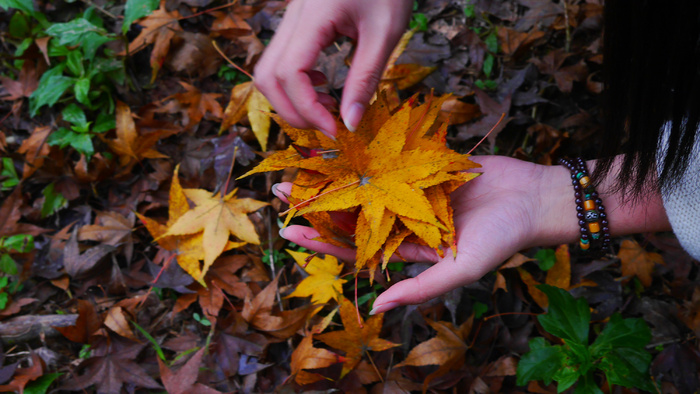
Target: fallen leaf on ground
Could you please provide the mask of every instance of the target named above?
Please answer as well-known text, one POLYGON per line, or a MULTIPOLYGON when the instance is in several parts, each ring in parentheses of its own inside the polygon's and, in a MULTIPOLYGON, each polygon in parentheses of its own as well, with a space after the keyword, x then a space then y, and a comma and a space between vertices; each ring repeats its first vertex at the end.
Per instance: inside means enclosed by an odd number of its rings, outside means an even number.
POLYGON ((626 277, 636 276, 645 287, 649 287, 652 283, 652 274, 656 264, 665 264, 661 255, 657 253, 648 252, 635 241, 631 240, 623 240, 618 253, 619 260, 620 258, 622 275, 626 277))
POLYGON ((372 316, 365 322, 356 313, 355 306, 348 300, 344 298, 340 300, 340 313, 342 322, 345 330, 341 331, 335 331, 319 335, 317 338, 328 345, 334 348, 345 352, 345 360, 341 374, 341 378, 348 374, 360 361, 363 355, 369 355, 368 351, 383 351, 400 345, 378 337, 382 328, 383 318, 383 314, 379 314, 372 316))
POLYGON ((314 304, 321 304, 326 303, 331 299, 338 300, 338 296, 342 294, 342 285, 348 281, 338 277, 343 268, 343 264, 338 262, 336 258, 328 254, 323 258, 314 255, 308 263, 306 260, 311 254, 293 251, 288 249, 287 252, 291 255, 298 265, 304 269, 309 276, 305 278, 300 282, 295 290, 287 297, 306 297, 311 296, 311 302, 314 304))
POLYGON ((220 134, 242 120, 246 114, 252 130, 261 146, 263 151, 267 151, 267 142, 270 125, 270 117, 269 112, 273 109, 268 100, 262 95, 251 81, 236 85, 232 90, 229 102, 224 112, 222 123, 220 129, 220 134))
POLYGON ((324 368, 336 363, 343 361, 342 357, 328 350, 313 347, 313 343, 312 334, 308 333, 296 347, 291 357, 291 374, 297 383, 301 385, 310 384, 326 378, 322 375, 306 371, 306 370, 324 368))

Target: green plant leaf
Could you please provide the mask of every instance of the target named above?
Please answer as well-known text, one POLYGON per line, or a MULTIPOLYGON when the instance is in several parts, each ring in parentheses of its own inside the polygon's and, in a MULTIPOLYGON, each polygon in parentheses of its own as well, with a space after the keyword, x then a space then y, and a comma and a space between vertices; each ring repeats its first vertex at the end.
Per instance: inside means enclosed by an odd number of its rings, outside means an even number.
POLYGON ((27 16, 23 13, 14 13, 10 21, 9 27, 8 29, 11 36, 18 38, 25 38, 29 33, 29 22, 27 16))
POLYGON ((583 374, 583 379, 579 379, 579 381, 576 387, 575 392, 577 394, 603 394, 603 392, 597 385, 595 381, 593 373, 590 372, 584 375, 583 374))
POLYGON ((7 305, 8 301, 9 303, 9 298, 8 294, 4 292, 0 292, 0 310, 4 310, 7 305))
POLYGON ((0 8, 3 8, 4 10, 8 10, 11 8, 17 9, 30 14, 34 12, 34 9, 32 0, 0 0, 0 8))
POLYGON ((92 130, 93 133, 102 133, 116 128, 116 121, 115 116, 111 115, 106 112, 99 112, 96 119, 94 126, 92 130))
POLYGON ((414 13, 411 20, 409 24, 410 29, 415 29, 418 31, 427 31, 428 27, 428 20, 427 16, 423 13, 414 13))
POLYGON ((573 341, 584 345, 588 345, 588 336, 590 316, 590 311, 587 303, 585 299, 575 299, 566 291, 562 289, 548 285, 543 284, 536 287, 547 295, 549 300, 549 309, 546 314, 538 316, 538 320, 544 329, 550 333, 563 339, 569 341, 573 341))
POLYGON ((554 380, 557 381, 557 392, 560 393, 564 391, 574 385, 579 379, 581 375, 581 371, 574 366, 564 366, 555 373, 553 377, 554 380))
POLYGON ((24 389, 24 394, 45 394, 50 386, 57 378, 62 375, 59 373, 49 373, 43 375, 36 380, 29 383, 24 389))
POLYGON ((637 348, 644 349, 651 339, 651 331, 647 324, 641 319, 624 319, 617 313, 612 316, 602 332, 598 336, 591 347, 591 352, 595 358, 601 357, 606 353, 615 348, 637 348))
POLYGON ((18 268, 16 263, 9 254, 3 253, 0 257, 0 272, 3 272, 9 275, 18 275, 18 268))
POLYGON ((73 50, 68 53, 66 57, 66 65, 68 69, 75 77, 82 77, 85 71, 83 65, 83 55, 81 51, 77 50, 73 50))
POLYGON ((615 348, 600 360, 599 367, 605 373, 609 383, 619 385, 630 388, 636 387, 648 391, 655 391, 649 372, 649 368, 652 358, 650 354, 645 349, 641 348, 637 349, 633 348, 615 348))
POLYGON ((86 133, 77 133, 72 130, 65 128, 60 128, 51 134, 46 142, 51 146, 58 146, 61 148, 65 148, 66 146, 70 146, 77 150, 80 153, 88 157, 92 156, 95 153, 90 134, 86 133))
POLYGON ((4 157, 2 160, 2 169, 0 172, 0 178, 6 178, 0 185, 0 189, 3 190, 11 189, 12 188, 19 184, 19 178, 15 168, 14 163, 12 159, 8 157, 4 157))
POLYGON ((132 23, 141 18, 150 15, 159 5, 159 0, 127 0, 124 13, 124 19, 122 27, 122 33, 127 33, 132 23))
POLYGON ((0 248, 7 250, 13 250, 22 253, 27 253, 34 249, 34 236, 27 234, 16 234, 0 240, 0 248))
POLYGON ((90 105, 89 94, 91 82, 89 78, 84 77, 78 79, 74 86, 74 91, 77 101, 85 105, 90 105))
POLYGON ((167 360, 163 351, 160 345, 150 333, 149 333, 134 321, 130 321, 137 329, 152 345, 158 356, 162 361, 167 363, 167 360))
POLYGON ((61 63, 45 72, 40 79, 37 88, 30 97, 30 114, 33 118, 39 109, 45 105, 53 106, 68 89, 75 83, 76 79, 62 75, 63 71, 66 67, 65 63, 61 63))
POLYGON ((482 69, 484 73, 487 77, 490 77, 492 72, 495 59, 493 55, 489 53, 485 56, 483 64, 482 69))
POLYGON ((45 199, 41 209, 41 217, 44 218, 49 216, 53 214, 59 210, 67 206, 67 201, 61 193, 55 192, 54 187, 54 183, 50 183, 42 192, 43 196, 44 194, 45 199))
POLYGON ((82 126, 87 125, 87 121, 86 116, 83 110, 77 105, 74 103, 70 103, 62 112, 63 120, 64 120, 74 125, 78 126, 82 126))
POLYGON ((562 346, 551 346, 546 342, 544 338, 540 337, 529 340, 530 351, 521 357, 516 371, 517 379, 516 385, 523 386, 532 380, 543 380, 547 385, 551 383, 554 375, 563 365, 565 354, 562 346))
POLYGON ((59 39, 58 45, 81 46, 87 60, 92 61, 97 50, 101 45, 114 39, 107 36, 107 31, 103 28, 94 24, 86 18, 76 18, 68 22, 55 24, 46 30, 46 33, 59 39))
POLYGON ((497 33, 495 29, 486 37, 484 41, 486 45, 488 51, 494 54, 498 53, 498 47, 499 49, 498 42, 497 33))
POLYGON ((539 268, 544 271, 548 271, 550 269, 555 265, 556 261, 555 251, 552 249, 541 249, 535 254, 534 258, 538 261, 539 268))

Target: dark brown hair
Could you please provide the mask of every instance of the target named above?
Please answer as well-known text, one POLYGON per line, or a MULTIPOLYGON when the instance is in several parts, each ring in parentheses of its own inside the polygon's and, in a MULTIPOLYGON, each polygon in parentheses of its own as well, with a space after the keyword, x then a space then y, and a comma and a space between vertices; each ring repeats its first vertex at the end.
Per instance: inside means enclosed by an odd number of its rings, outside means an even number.
POLYGON ((605 5, 604 62, 606 93, 604 126, 607 141, 602 151, 602 156, 593 175, 598 181, 608 174, 616 154, 625 153, 617 185, 626 196, 639 197, 647 186, 658 187, 665 191, 671 191, 687 170, 700 124, 700 0, 608 0, 605 5), (664 158, 656 182, 658 150, 662 143, 660 139, 664 128, 668 128, 668 153, 664 158))

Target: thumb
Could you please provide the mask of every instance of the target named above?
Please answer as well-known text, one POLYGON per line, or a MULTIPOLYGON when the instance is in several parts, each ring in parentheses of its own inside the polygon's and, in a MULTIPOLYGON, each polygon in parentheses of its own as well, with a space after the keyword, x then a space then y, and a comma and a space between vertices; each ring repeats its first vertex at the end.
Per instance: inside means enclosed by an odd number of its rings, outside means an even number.
POLYGON ((341 107, 341 114, 347 128, 351 131, 355 130, 361 119, 367 104, 374 94, 382 75, 387 61, 400 34, 381 32, 373 28, 359 33, 357 47, 345 84, 341 107), (389 39, 381 39, 385 36, 389 39))

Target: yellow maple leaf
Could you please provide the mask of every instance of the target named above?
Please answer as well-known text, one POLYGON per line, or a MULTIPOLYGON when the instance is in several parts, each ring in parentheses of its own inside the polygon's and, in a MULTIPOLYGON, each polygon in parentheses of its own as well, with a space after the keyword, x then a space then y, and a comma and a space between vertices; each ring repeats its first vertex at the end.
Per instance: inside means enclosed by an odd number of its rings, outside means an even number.
MULTIPOLYGON (((211 265, 200 266, 200 260, 204 260, 203 235, 202 231, 192 234, 176 236, 166 236, 168 227, 173 225, 178 219, 190 210, 185 194, 180 184, 178 176, 179 164, 175 169, 173 176, 169 193, 169 218, 166 225, 161 224, 154 220, 146 217, 140 214, 136 214, 146 227, 149 232, 163 249, 175 253, 178 265, 202 285, 206 287, 205 283, 203 279, 211 265)), ((235 242, 229 241, 224 250, 229 250, 244 245, 246 242, 235 242)))
POLYGON ((223 251, 229 239, 229 235, 233 235, 242 241, 258 245, 260 241, 253 224, 246 215, 268 205, 268 203, 248 198, 239 199, 235 198, 237 188, 224 197, 212 195, 210 191, 199 189, 184 189, 186 196, 196 204, 195 208, 186 212, 175 221, 168 229, 164 236, 193 234, 203 230, 204 265, 208 268, 223 251))
POLYGON ((618 256, 621 262, 621 272, 624 277, 636 276, 645 287, 651 286, 653 280, 652 275, 656 264, 665 264, 663 258, 660 254, 652 252, 648 252, 634 240, 624 240, 621 244, 618 256))
POLYGON ((273 109, 269 102, 255 86, 252 81, 236 85, 232 90, 230 100, 224 112, 220 133, 237 123, 247 114, 252 130, 261 146, 263 151, 266 151, 270 125, 270 116, 269 112, 273 109))
POLYGON ((338 277, 343 268, 343 264, 338 262, 336 258, 330 255, 326 255, 323 259, 315 255, 307 264, 306 259, 312 254, 293 251, 287 249, 287 251, 294 259, 309 275, 300 282, 295 290, 287 297, 306 297, 311 296, 311 302, 314 304, 322 304, 327 302, 331 299, 337 300, 339 295, 342 294, 342 285, 348 281, 338 277))

